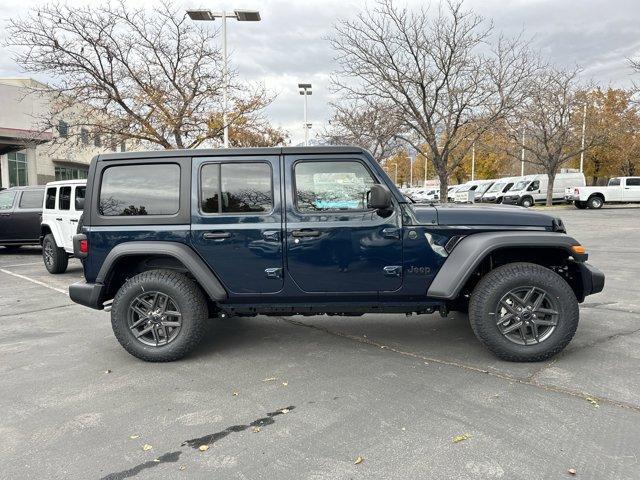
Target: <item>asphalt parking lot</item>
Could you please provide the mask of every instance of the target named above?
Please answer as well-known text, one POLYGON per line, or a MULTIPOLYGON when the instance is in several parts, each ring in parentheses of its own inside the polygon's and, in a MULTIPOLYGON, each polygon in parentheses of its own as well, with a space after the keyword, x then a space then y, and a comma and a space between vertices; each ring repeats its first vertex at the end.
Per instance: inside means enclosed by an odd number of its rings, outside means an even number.
POLYGON ((368 315, 361 317, 236 318, 213 322, 207 337, 196 353, 183 361, 167 364, 147 364, 125 353, 112 335, 108 312, 97 312, 71 303, 65 288, 83 275, 79 262, 73 259, 66 275, 50 276, 43 267, 39 249, 27 248, 14 255, 0 248, 0 478, 109 478, 333 479, 370 478, 639 479, 640 471, 640 207, 597 210, 553 209, 563 219, 569 232, 587 246, 591 262, 607 274, 606 289, 581 305, 581 322, 575 338, 562 354, 545 363, 515 364, 497 360, 478 344, 464 315, 441 316, 368 315))

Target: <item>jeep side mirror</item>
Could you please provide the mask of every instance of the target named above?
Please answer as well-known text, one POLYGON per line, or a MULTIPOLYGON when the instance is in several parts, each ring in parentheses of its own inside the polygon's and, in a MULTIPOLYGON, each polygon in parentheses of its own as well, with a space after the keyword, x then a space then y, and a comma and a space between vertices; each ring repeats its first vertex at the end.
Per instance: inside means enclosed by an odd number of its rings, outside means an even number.
POLYGON ((388 188, 381 184, 374 184, 369 191, 367 197, 367 207, 373 209, 380 210, 387 210, 392 206, 391 197, 391 193, 388 188))

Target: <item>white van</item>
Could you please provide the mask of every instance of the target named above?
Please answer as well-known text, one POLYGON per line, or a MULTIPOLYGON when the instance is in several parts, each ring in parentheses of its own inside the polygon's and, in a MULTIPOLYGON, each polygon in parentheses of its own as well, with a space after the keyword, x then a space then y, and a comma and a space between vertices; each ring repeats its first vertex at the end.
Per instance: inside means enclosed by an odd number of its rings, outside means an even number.
POLYGON ((476 194, 479 194, 478 197, 484 193, 496 180, 476 180, 474 181, 470 181, 460 187, 455 193, 454 200, 457 203, 474 203, 476 200, 476 194))
MULTIPOLYGON (((548 184, 548 176, 545 174, 526 175, 519 181, 503 196, 503 204, 514 204, 529 207, 537 203, 546 203, 548 184)), ((565 188, 570 187, 578 187, 586 185, 585 178, 582 173, 558 173, 555 178, 552 197, 554 202, 561 202, 565 201, 565 188)))
POLYGON ((514 184, 523 179, 523 177, 505 177, 496 180, 495 183, 478 199, 476 196, 476 202, 489 203, 494 203, 499 204, 503 202, 503 196, 514 184))

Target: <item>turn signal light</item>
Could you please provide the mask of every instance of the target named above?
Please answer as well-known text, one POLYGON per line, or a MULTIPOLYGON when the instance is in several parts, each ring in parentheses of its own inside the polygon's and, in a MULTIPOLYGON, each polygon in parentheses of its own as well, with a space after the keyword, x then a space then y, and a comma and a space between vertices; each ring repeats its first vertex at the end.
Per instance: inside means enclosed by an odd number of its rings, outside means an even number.
POLYGON ((82 240, 80 240, 79 245, 79 252, 82 253, 88 253, 89 247, 87 238, 82 240))
POLYGON ((580 245, 574 245, 572 246, 571 247, 571 251, 576 254, 584 255, 586 253, 586 249, 584 246, 580 245))
POLYGON ((574 189, 574 194, 577 195, 579 195, 579 189, 577 188, 574 189))

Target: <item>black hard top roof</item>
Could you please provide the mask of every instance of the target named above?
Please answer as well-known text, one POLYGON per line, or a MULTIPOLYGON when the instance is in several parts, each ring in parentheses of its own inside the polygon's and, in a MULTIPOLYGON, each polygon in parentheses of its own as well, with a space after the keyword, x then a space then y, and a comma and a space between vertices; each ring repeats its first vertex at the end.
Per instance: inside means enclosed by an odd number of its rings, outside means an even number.
POLYGON ((180 157, 246 156, 253 155, 290 155, 307 154, 352 153, 356 154, 365 153, 364 149, 354 146, 313 146, 311 147, 274 147, 262 148, 194 149, 172 150, 144 151, 134 151, 102 154, 98 155, 98 161, 102 161, 127 159, 163 158, 180 157))

